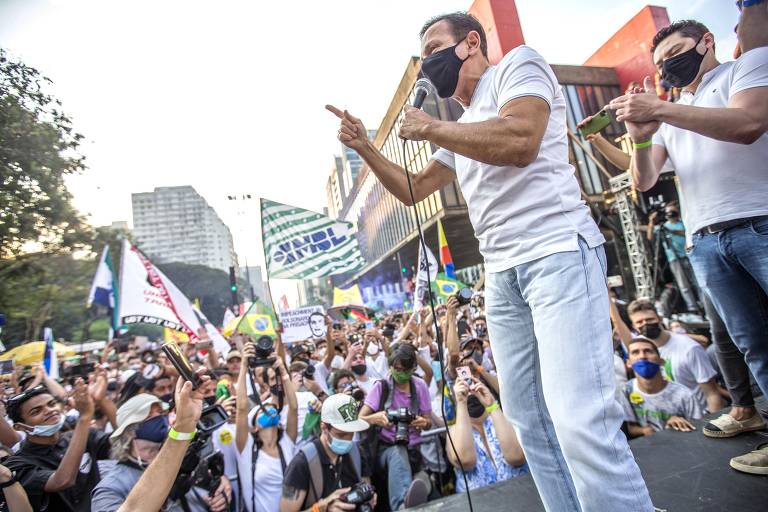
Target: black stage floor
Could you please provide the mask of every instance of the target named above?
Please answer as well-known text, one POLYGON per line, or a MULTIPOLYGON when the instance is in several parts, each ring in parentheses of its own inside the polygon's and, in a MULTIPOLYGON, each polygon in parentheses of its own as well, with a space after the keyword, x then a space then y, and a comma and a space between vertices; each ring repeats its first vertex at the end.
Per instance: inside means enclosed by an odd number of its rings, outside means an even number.
MULTIPOLYGON (((761 512, 768 510, 768 476, 758 476, 741 473, 730 468, 729 461, 732 457, 749 452, 759 443, 768 442, 768 431, 752 433, 728 439, 713 439, 705 437, 700 431, 705 421, 698 421, 696 432, 686 433, 665 430, 649 437, 632 440, 630 444, 646 481, 655 507, 670 512, 722 512, 726 511, 761 512)), ((531 477, 525 476, 472 492, 473 507, 476 512, 495 511, 515 511, 536 512, 544 510, 531 477)), ((463 512, 469 510, 465 495, 456 495, 412 509, 421 512, 463 512)), ((759 406, 765 411, 766 404, 763 399, 759 406)))

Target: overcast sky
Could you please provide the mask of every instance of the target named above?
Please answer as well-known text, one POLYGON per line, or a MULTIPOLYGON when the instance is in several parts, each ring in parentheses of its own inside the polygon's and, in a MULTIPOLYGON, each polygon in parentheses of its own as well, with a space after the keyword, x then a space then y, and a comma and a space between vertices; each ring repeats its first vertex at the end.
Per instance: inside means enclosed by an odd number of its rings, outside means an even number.
MULTIPOLYGON (((378 127, 411 55, 419 54, 418 30, 426 18, 443 12, 468 9, 472 0, 338 0, 282 2, 219 0, 203 1, 183 0, 0 0, 0 45, 54 81, 50 91, 58 97, 85 140, 81 151, 87 156, 88 171, 68 181, 77 205, 97 226, 131 218, 130 194, 159 186, 192 185, 202 194, 231 228, 241 261, 247 256, 251 265, 262 260, 256 204, 238 209, 225 199, 228 194, 247 193, 318 211, 326 205, 325 182, 340 147, 335 138, 337 122, 323 107, 326 102, 345 107, 363 119, 369 129, 378 127)), ((517 0, 517 5, 526 41, 552 63, 581 64, 645 4, 644 0, 517 0)), ((659 0, 653 4, 667 6, 671 19, 697 18, 716 34, 719 58, 729 61, 735 42, 736 9, 730 0, 659 0)))

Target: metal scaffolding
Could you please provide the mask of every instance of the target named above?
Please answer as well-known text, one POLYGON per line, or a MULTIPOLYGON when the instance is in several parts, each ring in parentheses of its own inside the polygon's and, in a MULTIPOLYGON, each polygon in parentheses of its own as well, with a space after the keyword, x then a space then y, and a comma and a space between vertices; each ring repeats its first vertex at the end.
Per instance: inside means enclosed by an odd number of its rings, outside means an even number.
POLYGON ((630 197, 631 185, 630 173, 626 172, 609 179, 610 188, 613 193, 619 215, 628 255, 630 266, 633 276, 637 297, 652 299, 654 294, 654 285, 647 252, 643 239, 643 234, 640 229, 635 209, 630 197))

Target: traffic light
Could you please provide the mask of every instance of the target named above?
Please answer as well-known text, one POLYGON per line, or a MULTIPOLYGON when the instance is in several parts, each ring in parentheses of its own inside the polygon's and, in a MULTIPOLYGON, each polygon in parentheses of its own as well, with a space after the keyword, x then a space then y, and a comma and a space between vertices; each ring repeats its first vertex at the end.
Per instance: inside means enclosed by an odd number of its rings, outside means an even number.
POLYGON ((238 287, 236 279, 235 268, 234 266, 229 266, 229 275, 230 289, 232 300, 233 307, 239 305, 238 294, 238 287))

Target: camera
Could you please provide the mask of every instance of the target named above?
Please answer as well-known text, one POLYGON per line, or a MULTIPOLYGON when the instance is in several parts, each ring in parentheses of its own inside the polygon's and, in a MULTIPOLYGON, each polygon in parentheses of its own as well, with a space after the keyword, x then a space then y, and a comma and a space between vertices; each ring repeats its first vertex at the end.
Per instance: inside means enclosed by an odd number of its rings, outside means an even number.
POLYGON ((473 296, 473 291, 469 288, 464 287, 458 290, 455 296, 460 306, 466 305, 470 303, 473 296))
POLYGON ((400 407, 400 408, 387 411, 387 417, 390 422, 394 423, 396 427, 395 438, 395 443, 398 444, 409 445, 409 426, 411 422, 415 420, 416 416, 406 407, 400 407))
POLYGON ((355 509, 356 512, 372 512, 373 509, 369 502, 374 498, 375 490, 373 486, 365 482, 361 482, 354 485, 341 499, 345 503, 357 505, 355 509))
POLYGON ((302 374, 304 378, 310 380, 314 380, 315 368, 312 364, 308 364, 304 370, 303 370, 302 374))
POLYGON ((272 337, 264 335, 258 338, 255 343, 255 347, 256 357, 248 357, 248 364, 249 368, 254 368, 266 366, 271 366, 276 361, 276 357, 271 357, 274 351, 274 341, 272 337))
POLYGON ((350 344, 356 344, 361 342, 361 338, 359 334, 355 333, 348 335, 348 340, 350 344))
POLYGON ((213 432, 227 421, 228 416, 221 405, 212 405, 203 410, 197 425, 198 433, 189 446, 183 460, 169 496, 173 500, 182 500, 193 486, 207 490, 211 497, 219 486, 224 472, 224 458, 222 453, 216 450, 210 438, 213 432))
POLYGON ((666 216, 666 212, 667 202, 665 201, 660 196, 657 198, 649 197, 649 202, 648 213, 655 212, 656 214, 656 223, 663 223, 667 220, 666 216))
POLYGON ((365 393, 357 384, 353 383, 348 383, 350 384, 345 385, 341 392, 346 394, 350 394, 356 402, 362 402, 365 397, 365 393))

